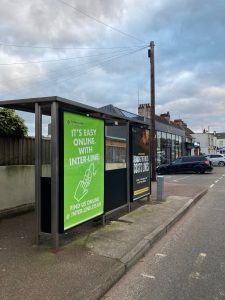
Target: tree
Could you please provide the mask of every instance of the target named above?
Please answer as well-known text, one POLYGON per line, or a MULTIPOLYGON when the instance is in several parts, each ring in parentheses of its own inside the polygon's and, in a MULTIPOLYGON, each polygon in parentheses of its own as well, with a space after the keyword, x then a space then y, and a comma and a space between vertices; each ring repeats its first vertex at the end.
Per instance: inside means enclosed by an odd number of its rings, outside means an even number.
POLYGON ((15 110, 6 108, 0 108, 0 136, 15 137, 23 137, 28 135, 28 129, 26 125, 24 124, 24 120, 16 114, 15 110))

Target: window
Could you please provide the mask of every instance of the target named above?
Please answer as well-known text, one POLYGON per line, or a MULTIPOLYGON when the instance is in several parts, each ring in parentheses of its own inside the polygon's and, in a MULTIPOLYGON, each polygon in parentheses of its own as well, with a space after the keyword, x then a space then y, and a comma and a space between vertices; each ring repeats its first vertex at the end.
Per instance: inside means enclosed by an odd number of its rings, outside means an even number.
POLYGON ((223 147, 223 141, 218 141, 218 145, 219 147, 223 147))
POLYGON ((182 162, 182 159, 180 157, 178 160, 177 158, 174 162, 173 160, 173 164, 178 164, 182 162))

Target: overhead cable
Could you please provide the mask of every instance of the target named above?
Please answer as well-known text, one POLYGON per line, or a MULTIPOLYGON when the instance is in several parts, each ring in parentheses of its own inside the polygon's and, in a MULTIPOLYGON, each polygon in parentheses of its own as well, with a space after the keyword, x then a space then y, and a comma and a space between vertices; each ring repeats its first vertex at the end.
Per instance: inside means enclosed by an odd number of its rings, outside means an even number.
MULTIPOLYGON (((108 57, 104 55, 104 59, 103 61, 114 58, 122 54, 126 54, 131 52, 132 51, 136 50, 136 49, 131 48, 129 51, 127 50, 114 51, 110 53, 108 53, 108 55, 111 54, 108 57), (112 55, 113 53, 113 57, 112 55)), ((85 65, 89 65, 93 62, 91 61, 86 61, 88 62, 83 62, 75 65, 71 65, 68 67, 66 67, 62 70, 67 70, 74 69, 78 67, 84 67, 85 65)), ((26 80, 28 78, 30 78, 30 75, 26 75, 26 76, 19 77, 8 80, 11 82, 11 81, 26 80)), ((55 74, 56 71, 54 70, 52 71, 48 71, 48 74, 52 74, 51 73, 55 74)), ((36 78, 42 75, 35 75, 35 79, 36 78)), ((144 48, 142 47, 138 49, 137 50, 138 50, 144 48)), ((1 84, 1 80, 0 82, 1 84)))
MULTIPOLYGON (((62 81, 69 80, 80 77, 80 76, 85 75, 99 68, 99 67, 103 67, 113 61, 113 60, 121 58, 125 56, 133 54, 142 50, 146 48, 147 47, 142 47, 141 49, 135 50, 131 52, 131 51, 127 53, 115 56, 108 59, 106 59, 101 62, 99 62, 95 65, 85 70, 79 70, 74 72, 66 73, 66 77, 65 75, 62 79, 62 73, 57 76, 51 78, 45 79, 44 80, 44 82, 38 84, 40 86, 48 84, 52 81, 57 82, 57 83, 62 81)), ((15 88, 15 90, 20 90, 26 87, 17 87, 19 88, 15 88)), ((37 82, 32 83, 35 85, 37 85, 37 82)), ((39 80, 43 80, 44 79, 39 79, 39 80)))
MULTIPOLYGON (((68 57, 57 59, 44 60, 36 61, 24 61, 20 62, 4 63, 0 63, 0 66, 7 66, 20 65, 31 64, 48 63, 63 61, 79 59, 89 58, 93 57, 104 56, 110 54, 116 53, 124 51, 128 51, 129 49, 121 49, 123 50, 112 51, 114 52, 101 53, 90 55, 85 56, 69 57, 68 59, 68 57)), ((132 47, 130 47, 130 51, 131 50, 134 48, 132 47)))
POLYGON ((91 19, 111 29, 112 30, 113 30, 123 35, 133 39, 140 42, 144 42, 142 41, 136 37, 130 34, 124 32, 116 28, 109 25, 102 21, 101 21, 93 16, 88 14, 82 10, 77 8, 72 5, 68 3, 63 0, 57 0, 60 2, 69 7, 70 7, 81 14, 82 14, 91 19))
MULTIPOLYGON (((51 46, 33 45, 18 44, 10 43, 6 43, 2 41, 0 41, 0 46, 12 47, 25 48, 43 49, 63 50, 104 50, 121 49, 126 49, 132 47, 130 46, 110 47, 57 47, 51 46)), ((138 47, 141 45, 135 45, 134 46, 138 47)))

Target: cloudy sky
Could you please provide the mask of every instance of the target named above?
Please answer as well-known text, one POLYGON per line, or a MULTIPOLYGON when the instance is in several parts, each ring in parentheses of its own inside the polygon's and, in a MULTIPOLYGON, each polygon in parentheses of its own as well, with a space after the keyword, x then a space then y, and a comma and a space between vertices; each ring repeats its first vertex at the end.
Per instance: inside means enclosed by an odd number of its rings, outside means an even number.
MULTIPOLYGON (((157 115, 169 111, 172 119, 182 118, 193 131, 200 132, 204 128, 219 132, 225 132, 225 16, 225 0, 139 0, 79 0, 0 0, 1 5, 0 16, 0 100, 3 100, 56 95, 97 107, 112 104, 126 110, 137 113, 138 97, 140 103, 148 103, 150 90, 149 77, 149 62, 147 51, 150 40, 155 42, 156 108, 157 115)), ((30 128, 30 133, 33 133, 33 117, 23 115, 30 128)))

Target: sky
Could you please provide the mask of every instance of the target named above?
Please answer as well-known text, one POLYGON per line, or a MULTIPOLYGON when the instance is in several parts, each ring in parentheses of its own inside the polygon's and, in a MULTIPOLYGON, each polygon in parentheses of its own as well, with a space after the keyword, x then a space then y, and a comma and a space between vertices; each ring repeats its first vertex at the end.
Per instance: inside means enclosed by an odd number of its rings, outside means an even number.
MULTIPOLYGON (((225 15, 225 0, 139 0, 81 0, 0 0, 1 5, 0 16, 0 101, 4 100, 50 96, 59 96, 96 107, 111 104, 137 114, 138 103, 148 103, 150 99, 150 67, 148 55, 148 47, 151 40, 155 42, 155 98, 157 115, 169 111, 172 119, 181 119, 195 132, 200 132, 204 129, 219 132, 225 132, 225 15)), ((34 115, 20 113, 28 126, 30 134, 34 135, 34 115)), ((50 119, 44 118, 44 124, 48 123, 50 119)))

